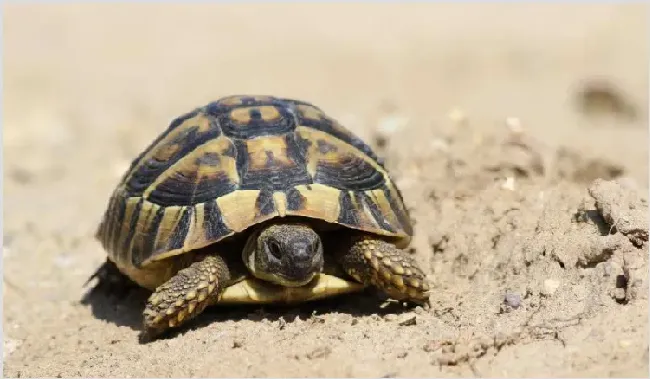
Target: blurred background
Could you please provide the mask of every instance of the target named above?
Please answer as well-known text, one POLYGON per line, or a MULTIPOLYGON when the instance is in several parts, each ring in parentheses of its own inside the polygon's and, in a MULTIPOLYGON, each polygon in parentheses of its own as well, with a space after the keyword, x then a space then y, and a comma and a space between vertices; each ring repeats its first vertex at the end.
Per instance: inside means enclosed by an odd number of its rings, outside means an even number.
POLYGON ((445 4, 439 3, 279 4, 124 4, 9 4, 4 6, 4 144, 9 162, 7 174, 12 174, 11 159, 20 154, 21 165, 15 170, 37 170, 54 163, 46 157, 53 154, 70 156, 62 169, 73 168, 81 158, 97 169, 116 159, 129 160, 177 115, 226 94, 259 93, 302 98, 318 105, 362 135, 375 126, 378 115, 388 112, 403 114, 424 129, 443 122, 456 107, 486 128, 500 127, 506 117, 519 117, 528 129, 547 142, 563 141, 630 166, 633 176, 647 182, 647 153, 648 53, 647 6, 640 4, 445 4), (24 150, 38 148, 36 155, 23 155, 24 150), (617 130, 617 139, 611 140, 612 129, 617 130))

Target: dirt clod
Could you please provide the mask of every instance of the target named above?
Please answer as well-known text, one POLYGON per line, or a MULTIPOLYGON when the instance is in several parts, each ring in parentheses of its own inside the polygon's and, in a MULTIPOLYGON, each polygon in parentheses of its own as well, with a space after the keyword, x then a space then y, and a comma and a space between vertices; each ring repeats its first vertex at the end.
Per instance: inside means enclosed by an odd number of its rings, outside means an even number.
POLYGON ((648 203, 646 198, 641 197, 636 186, 632 183, 618 181, 597 179, 589 188, 589 194, 595 199, 596 207, 610 227, 615 229, 622 234, 628 237, 633 244, 638 247, 642 247, 648 240, 648 203))
POLYGON ((504 300, 505 304, 515 309, 517 309, 521 304, 521 297, 519 294, 515 293, 507 292, 504 300))

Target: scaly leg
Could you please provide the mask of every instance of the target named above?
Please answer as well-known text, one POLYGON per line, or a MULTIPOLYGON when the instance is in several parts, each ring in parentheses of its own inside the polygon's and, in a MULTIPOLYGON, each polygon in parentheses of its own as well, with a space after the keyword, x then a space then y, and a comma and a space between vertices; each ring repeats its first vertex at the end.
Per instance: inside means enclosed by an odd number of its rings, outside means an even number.
POLYGON ((428 303, 429 287, 423 272, 417 265, 415 261, 404 252, 388 242, 367 235, 356 235, 340 245, 337 251, 339 261, 345 271, 351 276, 360 282, 366 284, 372 284, 392 298, 399 300, 421 304, 428 303))
POLYGON ((176 275, 157 288, 149 298, 143 313, 145 334, 150 337, 154 337, 171 328, 176 327, 200 314, 210 302, 214 300, 230 279, 231 273, 223 258, 217 255, 207 255, 193 263, 188 267, 178 271, 176 275))

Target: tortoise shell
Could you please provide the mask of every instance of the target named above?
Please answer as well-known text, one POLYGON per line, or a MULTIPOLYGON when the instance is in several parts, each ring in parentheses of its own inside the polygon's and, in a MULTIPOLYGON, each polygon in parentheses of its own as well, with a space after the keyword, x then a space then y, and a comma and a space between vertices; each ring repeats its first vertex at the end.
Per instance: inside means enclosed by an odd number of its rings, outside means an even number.
POLYGON ((218 100, 179 117, 134 160, 114 191, 96 235, 113 261, 124 267, 140 268, 148 263, 209 245, 274 217, 293 216, 307 217, 393 238, 399 246, 405 246, 411 240, 412 228, 399 191, 369 146, 317 107, 306 102, 267 96, 231 96, 218 100))

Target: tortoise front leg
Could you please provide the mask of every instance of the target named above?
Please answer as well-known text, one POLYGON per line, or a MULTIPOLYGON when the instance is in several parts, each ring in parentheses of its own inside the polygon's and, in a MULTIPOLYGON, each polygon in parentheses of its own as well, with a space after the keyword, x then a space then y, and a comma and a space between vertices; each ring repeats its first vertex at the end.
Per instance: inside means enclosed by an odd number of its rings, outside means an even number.
POLYGON ((340 245, 337 251, 338 259, 344 270, 351 276, 363 284, 370 284, 385 292, 388 296, 397 300, 408 301, 420 304, 428 303, 429 287, 423 272, 412 258, 392 244, 372 236, 364 235, 356 235, 340 245))
POLYGON ((176 327, 200 314, 210 302, 215 300, 218 295, 223 289, 226 283, 230 280, 231 274, 227 265, 223 258, 217 255, 206 255, 201 259, 194 262, 188 267, 181 270, 166 282, 157 288, 147 301, 144 313, 144 322, 145 336, 154 337, 171 328, 176 327))

